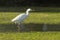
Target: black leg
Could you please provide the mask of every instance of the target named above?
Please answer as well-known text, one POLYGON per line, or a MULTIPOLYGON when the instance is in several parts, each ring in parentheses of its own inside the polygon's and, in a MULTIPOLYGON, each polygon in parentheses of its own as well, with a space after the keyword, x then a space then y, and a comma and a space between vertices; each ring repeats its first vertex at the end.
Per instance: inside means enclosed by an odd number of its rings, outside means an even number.
POLYGON ((18 27, 17 31, 19 32, 24 31, 25 28, 22 23, 18 23, 20 24, 17 24, 17 29, 18 27))
POLYGON ((21 23, 20 27, 20 31, 24 31, 25 28, 23 24, 21 23))
POLYGON ((20 23, 18 23, 17 26, 17 30, 19 33, 20 29, 20 23))

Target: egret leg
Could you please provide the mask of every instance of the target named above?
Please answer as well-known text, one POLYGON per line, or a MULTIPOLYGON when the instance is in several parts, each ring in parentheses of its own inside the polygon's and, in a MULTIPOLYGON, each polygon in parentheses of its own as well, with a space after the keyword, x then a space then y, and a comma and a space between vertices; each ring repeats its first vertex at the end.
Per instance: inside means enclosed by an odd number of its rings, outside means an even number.
POLYGON ((18 23, 17 28, 18 33, 20 30, 20 25, 22 24, 18 23))
POLYGON ((18 23, 17 29, 18 27, 17 31, 19 32, 20 31, 24 31, 24 27, 22 23, 18 23))
POLYGON ((24 31, 25 28, 24 27, 22 23, 21 23, 20 27, 20 31, 24 31))

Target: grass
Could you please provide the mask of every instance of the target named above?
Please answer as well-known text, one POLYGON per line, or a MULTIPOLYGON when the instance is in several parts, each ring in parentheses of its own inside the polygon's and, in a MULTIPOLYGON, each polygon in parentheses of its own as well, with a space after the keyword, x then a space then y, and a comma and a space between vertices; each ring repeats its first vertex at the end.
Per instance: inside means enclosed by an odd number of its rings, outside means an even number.
POLYGON ((59 34, 60 36, 60 32, 30 32, 28 33, 0 33, 0 37, 1 35, 0 40, 59 40, 60 38, 59 34))
POLYGON ((19 12, 0 12, 0 40, 60 40, 60 31, 53 31, 43 32, 41 28, 42 28, 43 24, 46 23, 48 27, 48 31, 49 29, 52 30, 59 30, 57 29, 49 28, 51 27, 53 27, 57 26, 55 27, 60 26, 59 23, 60 25, 60 12, 31 12, 28 18, 22 23, 26 24, 24 25, 28 27, 29 30, 30 28, 29 27, 33 28, 28 32, 16 32, 17 28, 16 27, 11 21, 11 19, 12 19, 19 14, 21 13, 19 12), (49 24, 51 26, 49 27, 49 24), (41 25, 42 25, 42 26, 41 27, 41 25), (41 30, 40 31, 40 29, 41 29, 41 30))

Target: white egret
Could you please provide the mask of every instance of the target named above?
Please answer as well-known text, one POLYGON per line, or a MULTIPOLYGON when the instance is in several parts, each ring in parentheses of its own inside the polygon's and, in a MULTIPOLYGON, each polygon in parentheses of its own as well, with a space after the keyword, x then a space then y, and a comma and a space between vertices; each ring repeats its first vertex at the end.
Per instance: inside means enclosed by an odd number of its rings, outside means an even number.
POLYGON ((30 7, 29 9, 26 10, 26 13, 20 14, 18 16, 11 20, 13 22, 19 25, 16 27, 18 27, 18 31, 22 28, 23 29, 25 27, 21 26, 22 21, 28 17, 29 13, 29 11, 31 11, 30 7))

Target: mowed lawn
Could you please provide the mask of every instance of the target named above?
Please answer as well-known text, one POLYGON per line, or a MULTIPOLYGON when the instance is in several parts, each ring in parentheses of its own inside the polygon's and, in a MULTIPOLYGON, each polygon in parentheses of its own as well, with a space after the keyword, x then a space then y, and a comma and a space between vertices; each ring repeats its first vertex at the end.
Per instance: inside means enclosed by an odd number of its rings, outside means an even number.
MULTIPOLYGON (((0 12, 0 40, 60 40, 60 31, 54 31, 55 30, 54 28, 50 28, 49 27, 51 24, 51 27, 55 27, 53 26, 57 27, 58 26, 59 28, 60 24, 60 12, 30 12, 30 13, 27 19, 25 20, 24 20, 23 24, 24 22, 25 27, 28 27, 26 28, 30 30, 27 32, 26 31, 22 32, 17 32, 17 28, 15 24, 10 21, 15 17, 20 14, 20 12, 4 12, 0 12), (42 31, 42 28, 44 24, 47 24, 48 30, 51 30, 52 29, 53 31, 45 31, 47 32, 42 31)), ((21 12, 21 14, 22 13, 24 12, 21 12)), ((56 29, 57 30, 60 28, 56 29)))

